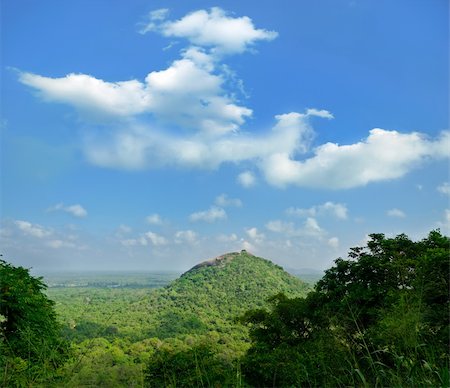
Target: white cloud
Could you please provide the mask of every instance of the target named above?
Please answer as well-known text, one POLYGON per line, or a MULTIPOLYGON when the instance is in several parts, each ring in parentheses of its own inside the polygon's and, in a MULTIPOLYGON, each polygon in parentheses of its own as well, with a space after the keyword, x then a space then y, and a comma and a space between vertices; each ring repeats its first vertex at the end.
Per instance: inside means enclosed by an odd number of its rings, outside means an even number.
POLYGON ((293 235, 298 234, 293 223, 289 222, 285 222, 278 220, 272 220, 274 221, 270 221, 265 225, 268 230, 277 233, 281 233, 289 235, 293 235))
POLYGON ((329 201, 321 205, 311 207, 306 209, 304 208, 288 208, 285 212, 289 215, 293 215, 302 217, 306 217, 308 216, 313 217, 325 215, 329 214, 339 219, 345 220, 348 216, 348 210, 345 204, 331 202, 329 201))
POLYGON ((305 221, 302 227, 297 227, 291 222, 285 222, 280 220, 276 220, 270 221, 265 225, 268 230, 272 232, 281 234, 285 235, 289 237, 321 237, 326 234, 325 230, 320 227, 316 219, 312 217, 308 217, 305 221))
POLYGON ((387 215, 391 217, 401 218, 405 218, 406 216, 406 215, 402 210, 395 208, 394 208, 387 211, 387 215))
POLYGON ((169 242, 165 237, 151 231, 147 232, 142 234, 135 238, 123 239, 119 242, 124 246, 128 247, 139 246, 147 246, 150 244, 156 247, 161 246, 166 246, 169 242))
POLYGON ((144 82, 133 80, 117 82, 107 82, 85 74, 70 74, 61 78, 46 77, 30 73, 20 73, 19 81, 38 90, 42 98, 48 101, 62 102, 73 106, 88 119, 105 118, 127 118, 149 113, 153 115, 160 125, 177 126, 183 129, 187 128, 212 136, 235 132, 252 113, 251 109, 235 104, 235 100, 223 90, 223 84, 226 77, 216 69, 210 56, 197 48, 191 48, 182 52, 182 58, 174 61, 167 69, 150 72, 146 77, 144 82))
POLYGON ((24 233, 24 234, 39 238, 42 238, 47 237, 53 234, 53 232, 49 229, 45 228, 42 226, 37 224, 33 224, 27 221, 19 220, 18 220, 13 223, 24 233))
POLYGON ((147 243, 146 239, 141 239, 143 240, 137 239, 124 239, 126 240, 122 240, 121 243, 124 246, 129 247, 139 245, 147 245, 147 243))
POLYGON ((220 207, 240 207, 242 206, 242 202, 240 199, 236 198, 229 198, 226 194, 222 194, 215 198, 215 204, 220 207))
POLYGON ((132 229, 132 228, 126 225, 121 224, 118 229, 118 232, 122 234, 126 234, 131 233, 132 229))
POLYGON ((306 110, 306 115, 312 116, 316 116, 321 118, 332 119, 334 118, 333 114, 330 112, 326 110, 319 110, 314 108, 310 108, 306 110))
POLYGON ((222 220, 227 218, 227 215, 224 209, 214 206, 211 207, 211 208, 205 211, 201 211, 193 213, 189 216, 189 218, 192 222, 203 221, 211 223, 216 221, 218 220, 222 220))
POLYGON ((251 253, 256 251, 256 250, 255 246, 248 241, 243 239, 241 241, 241 249, 251 253))
POLYGON ((167 239, 164 237, 153 232, 149 231, 150 232, 146 232, 144 235, 150 243, 154 246, 160 246, 167 245, 168 243, 167 239))
POLYGON ((146 217, 146 222, 153 225, 159 225, 163 224, 163 221, 160 215, 155 213, 155 214, 150 215, 146 217))
POLYGON ((139 114, 150 108, 150 97, 145 89, 145 85, 136 80, 110 83, 85 74, 76 74, 72 73, 62 78, 52 78, 30 73, 24 72, 20 74, 19 80, 23 83, 38 90, 41 96, 46 100, 66 103, 72 105, 81 111, 93 116, 104 115, 125 116, 139 114))
POLYGON ((51 212, 56 211, 62 211, 70 214, 78 218, 83 218, 87 216, 88 214, 86 210, 79 204, 70 205, 68 206, 64 206, 64 204, 60 203, 59 204, 52 206, 47 210, 51 212))
POLYGON ((266 236, 262 233, 260 233, 256 227, 252 227, 245 230, 245 231, 247 235, 253 242, 258 244, 264 241, 265 237, 266 236))
POLYGON ((217 239, 217 241, 224 243, 228 243, 237 241, 238 240, 238 236, 234 233, 233 233, 229 235, 223 234, 218 235, 216 239, 217 239))
POLYGON ((343 189, 366 185, 368 183, 399 178, 403 176, 427 160, 433 158, 448 158, 450 151, 450 132, 443 132, 440 138, 434 141, 429 140, 419 133, 402 134, 396 131, 389 131, 381 129, 373 129, 366 140, 354 144, 341 146, 333 143, 328 143, 316 148, 314 157, 301 161, 292 159, 288 153, 284 152, 274 153, 263 161, 262 168, 268 182, 274 185, 282 187, 290 184, 294 184, 299 186, 338 189, 343 189))
POLYGON ((444 182, 436 188, 441 193, 445 195, 450 195, 450 183, 448 182, 444 182))
POLYGON ((443 221, 436 222, 438 227, 443 229, 444 233, 448 235, 450 232, 450 209, 445 209, 444 212, 443 217, 443 221))
MULTIPOLYGON (((238 163, 246 161, 258 162, 269 157, 280 150, 288 154, 302 152, 307 149, 312 135, 312 130, 309 126, 305 115, 294 112, 287 114, 276 116, 277 123, 270 132, 260 135, 241 134, 227 135, 217 138, 213 138, 201 136, 190 137, 171 135, 159 133, 140 126, 135 126, 126 130, 119 130, 109 139, 102 136, 91 137, 86 144, 86 151, 88 159, 94 164, 106 167, 137 169, 166 166, 194 167, 208 169, 216 168, 225 163, 238 163)), ((250 174, 244 174, 241 181, 248 186, 254 181, 250 174)))
POLYGON ((304 227, 304 232, 309 235, 315 236, 319 236, 323 234, 324 230, 320 227, 316 219, 311 217, 308 217, 305 222, 304 227))
POLYGON ((269 31, 261 29, 255 29, 252 20, 246 16, 237 18, 229 16, 225 11, 217 7, 212 7, 210 11, 204 10, 200 10, 190 13, 176 21, 164 21, 168 11, 164 9, 155 11, 150 14, 150 22, 140 30, 141 34, 151 31, 157 31, 166 37, 181 38, 185 38, 192 44, 205 47, 212 48, 215 53, 226 54, 242 53, 247 50, 260 40, 272 40, 276 38, 278 34, 273 31, 269 31))
MULTIPOLYGON (((219 8, 194 11, 177 20, 167 20, 168 9, 159 9, 149 13, 149 21, 140 32, 156 31, 167 37, 188 39, 189 45, 180 51, 180 57, 172 61, 165 69, 150 71, 145 78, 113 82, 98 79, 91 75, 71 73, 64 77, 55 78, 24 72, 18 76, 21 82, 37 90, 44 99, 73 105, 88 120, 109 118, 112 123, 106 131, 94 126, 84 140, 83 149, 88 161, 97 166, 125 169, 140 169, 170 167, 214 169, 224 164, 245 164, 251 169, 259 169, 269 184, 280 187, 295 185, 302 187, 345 189, 366 185, 370 183, 400 178, 429 160, 449 157, 450 132, 443 132, 440 138, 432 140, 417 132, 404 133, 376 128, 371 130, 367 138, 353 144, 341 145, 332 142, 316 146, 310 158, 304 155, 311 150, 314 132, 309 123, 311 117, 332 119, 334 114, 324 109, 308 108, 304 113, 292 112, 275 116, 276 123, 271 130, 264 130, 241 132, 241 128, 253 111, 240 103, 230 85, 242 85, 241 80, 232 79, 235 73, 221 62, 225 54, 235 54, 245 52, 262 40, 270 41, 276 37, 276 32, 256 28, 249 17, 234 17, 219 8)), ((244 188, 255 185, 255 177, 251 171, 244 171, 238 177, 238 181, 244 188)))
POLYGON ((331 248, 336 249, 340 248, 339 247, 339 239, 337 237, 333 237, 328 240, 328 244, 331 248))
POLYGON ((253 173, 249 171, 245 171, 245 172, 240 173, 237 178, 238 183, 242 186, 246 188, 249 188, 255 185, 256 181, 256 179, 253 173))
POLYGON ((182 244, 180 243, 186 242, 190 244, 195 244, 199 241, 197 241, 198 237, 197 233, 191 230, 180 230, 182 231, 177 231, 175 234, 175 242, 178 244, 182 244))
POLYGON ((47 246, 54 249, 65 248, 75 248, 76 246, 73 242, 60 240, 61 239, 54 239, 56 240, 51 240, 47 242, 46 243, 47 246))

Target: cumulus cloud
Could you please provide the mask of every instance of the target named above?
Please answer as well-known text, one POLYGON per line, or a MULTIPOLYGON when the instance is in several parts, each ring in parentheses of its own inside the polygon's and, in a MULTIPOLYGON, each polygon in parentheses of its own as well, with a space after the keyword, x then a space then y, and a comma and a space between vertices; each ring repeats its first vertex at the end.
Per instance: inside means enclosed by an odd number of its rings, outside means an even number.
POLYGON ((281 233, 289 235, 294 235, 298 233, 295 228, 293 223, 291 222, 286 222, 279 220, 274 220, 270 221, 265 225, 268 230, 277 233, 281 233))
POLYGON ((252 21, 249 17, 232 17, 219 7, 214 7, 209 10, 200 10, 190 13, 178 20, 174 21, 165 21, 167 14, 167 9, 162 9, 151 12, 149 16, 149 23, 142 27, 140 32, 145 33, 152 31, 156 31, 167 37, 187 39, 193 45, 211 48, 215 53, 226 54, 242 53, 252 47, 258 41, 264 40, 269 41, 275 39, 278 34, 274 31, 270 31, 255 28, 252 21))
POLYGON ((395 208, 394 208, 387 211, 387 215, 391 217, 401 218, 405 218, 406 216, 406 215, 402 210, 395 208))
POLYGON ((216 206, 211 206, 208 210, 196 212, 191 214, 189 217, 190 221, 195 222, 200 221, 204 221, 210 223, 214 222, 218 220, 222 220, 227 218, 227 215, 224 209, 216 206))
MULTIPOLYGON (((214 136, 235 132, 252 113, 251 109, 237 104, 235 97, 224 89, 225 82, 233 73, 227 66, 217 65, 221 54, 242 53, 260 40, 273 40, 277 33, 255 28, 251 20, 247 17, 236 18, 229 16, 219 8, 213 8, 209 11, 201 10, 189 14, 177 21, 165 21, 168 12, 167 8, 153 11, 149 14, 149 22, 140 32, 156 31, 167 37, 185 38, 192 44, 181 51, 181 58, 173 61, 168 68, 149 72, 143 81, 136 79, 111 82, 99 79, 91 75, 72 73, 60 78, 53 78, 27 72, 19 72, 19 81, 37 90, 43 100, 66 103, 73 106, 88 119, 111 117, 116 118, 128 118, 150 113, 160 125, 177 126, 183 129, 189 128, 195 131, 214 136)), ((242 81, 237 79, 235 83, 242 86, 242 81)))
POLYGON ((341 146, 334 143, 327 143, 316 148, 313 157, 302 161, 293 159, 287 152, 274 153, 263 161, 262 168, 268 182, 281 187, 292 184, 300 186, 336 189, 346 189, 359 186, 363 186, 369 183, 400 178, 427 160, 433 158, 448 158, 450 151, 450 132, 443 132, 439 138, 433 141, 428 139, 422 134, 415 132, 406 134, 377 128, 371 130, 369 136, 363 141, 354 144, 341 146))
POLYGON ((46 243, 47 246, 54 249, 65 248, 75 248, 76 246, 73 242, 69 241, 66 241, 58 239, 54 239, 47 242, 46 243))
POLYGON ((19 220, 18 220, 14 222, 14 223, 24 234, 38 238, 44 238, 49 236, 53 234, 52 230, 49 229, 37 224, 33 224, 27 221, 19 220))
MULTIPOLYGON (((252 115, 252 110, 240 103, 230 85, 243 84, 222 61, 225 54, 238 54, 249 50, 258 42, 272 40, 277 36, 276 32, 256 28, 250 18, 233 16, 216 7, 209 10, 198 10, 175 20, 168 20, 168 9, 152 10, 140 32, 145 33, 152 31, 173 39, 185 39, 189 44, 180 51, 180 56, 163 69, 150 71, 144 78, 118 81, 103 80, 91 75, 73 73, 57 78, 25 72, 20 73, 19 80, 37 91, 43 99, 72 105, 86 120, 111 119, 108 128, 94 125, 83 140, 83 150, 88 161, 97 166, 124 169, 142 169, 168 167, 215 169, 224 164, 245 164, 259 170, 268 183, 278 187, 295 186, 332 189, 347 189, 372 183, 400 178, 429 160, 449 157, 450 132, 443 132, 438 139, 430 139, 418 132, 405 133, 377 128, 371 130, 366 138, 352 144, 342 145, 330 142, 313 148, 314 132, 309 122, 312 117, 331 119, 335 116, 330 111, 310 107, 303 113, 291 112, 275 116, 275 125, 271 128, 259 128, 257 132, 242 131, 243 126, 252 115)), ((256 184, 255 175, 248 170, 238 175, 238 183, 247 188, 256 184)))
POLYGON ((56 211, 62 211, 70 214, 75 217, 79 218, 83 218, 87 216, 88 214, 86 210, 79 204, 77 204, 66 206, 62 203, 52 206, 47 210, 51 212, 56 211))
POLYGON ((182 231, 177 231, 175 234, 175 243, 180 244, 186 242, 190 244, 195 244, 199 241, 197 241, 198 237, 197 233, 191 230, 180 230, 182 231))
POLYGON ((245 231, 247 235, 253 242, 258 244, 264 241, 265 237, 266 236, 262 233, 260 233, 256 227, 252 227, 245 230, 245 231))
POLYGON ((61 78, 54 78, 28 73, 21 73, 20 78, 21 82, 37 90, 44 100, 66 103, 73 106, 88 118, 104 117, 129 118, 147 113, 151 114, 161 123, 167 125, 175 125, 211 135, 219 135, 237 130, 252 113, 250 109, 235 104, 233 99, 226 94, 222 87, 224 76, 213 74, 214 67, 205 66, 205 60, 200 60, 202 52, 192 49, 185 52, 182 58, 173 62, 169 68, 159 71, 153 71, 147 75, 144 82, 133 80, 117 82, 107 82, 86 74, 70 74, 61 78))
POLYGON ((315 116, 328 119, 333 119, 334 117, 332 113, 326 110, 319 110, 314 108, 310 108, 306 110, 306 114, 310 116, 315 116))
POLYGON ((339 239, 337 237, 333 237, 329 239, 328 242, 327 242, 330 247, 334 249, 338 249, 339 247, 339 239))
POLYGON ((227 194, 222 194, 215 198, 215 204, 220 207, 224 208, 225 207, 240 207, 242 206, 242 202, 240 199, 236 198, 229 198, 227 194))
POLYGON ((292 207, 287 209, 286 212, 289 215, 304 217, 313 217, 325 215, 331 215, 339 219, 345 220, 348 216, 348 210, 345 204, 331 202, 329 201, 321 205, 310 207, 312 208, 294 208, 292 207))
POLYGON ((316 219, 311 217, 308 217, 305 222, 304 226, 304 230, 306 234, 314 236, 318 236, 323 235, 324 231, 319 225, 316 219))
POLYGON ((307 217, 302 227, 296 227, 294 223, 278 220, 274 220, 270 221, 265 225, 268 230, 275 233, 283 234, 289 237, 321 237, 325 235, 325 230, 320 227, 316 219, 312 217, 307 217))
POLYGON ((437 225, 438 227, 443 229, 445 234, 447 234, 447 236, 450 232, 450 209, 445 209, 444 212, 442 221, 437 222, 437 225))
POLYGON ((438 192, 439 192, 445 195, 450 195, 450 183, 448 182, 443 182, 442 184, 437 187, 438 192))
MULTIPOLYGON (((270 132, 257 135, 241 134, 228 135, 215 138, 199 136, 179 136, 149 130, 141 126, 129 127, 125 130, 118 130, 109 139, 102 136, 92 136, 85 145, 85 149, 88 159, 94 164, 106 167, 125 168, 130 169, 155 168, 163 166, 174 166, 209 169, 217 168, 224 163, 232 163, 236 164, 246 161, 252 161, 258 164, 263 160, 280 151, 290 155, 307 151, 313 134, 306 115, 295 112, 290 113, 276 116, 276 123, 270 132)), ((249 187, 254 181, 251 174, 244 174, 241 181, 249 187)))
POLYGON ((150 215, 146 217, 146 222, 153 225, 159 225, 163 224, 163 220, 160 215, 155 213, 155 214, 150 215))
POLYGON ((238 183, 245 188, 249 188, 254 186, 256 182, 256 178, 252 172, 248 171, 243 171, 245 172, 240 173, 237 178, 238 183))
POLYGON ((168 243, 167 239, 164 237, 160 235, 150 231, 148 233, 147 231, 144 235, 150 243, 154 246, 158 246, 167 245, 168 243))
POLYGON ((165 237, 151 231, 148 231, 135 238, 124 239, 119 242, 124 246, 128 247, 137 246, 148 246, 149 244, 155 246, 155 247, 167 245, 169 242, 165 237))
POLYGON ((234 242, 238 240, 238 236, 234 233, 233 233, 229 235, 225 234, 221 234, 216 237, 216 240, 223 243, 227 243, 234 242))

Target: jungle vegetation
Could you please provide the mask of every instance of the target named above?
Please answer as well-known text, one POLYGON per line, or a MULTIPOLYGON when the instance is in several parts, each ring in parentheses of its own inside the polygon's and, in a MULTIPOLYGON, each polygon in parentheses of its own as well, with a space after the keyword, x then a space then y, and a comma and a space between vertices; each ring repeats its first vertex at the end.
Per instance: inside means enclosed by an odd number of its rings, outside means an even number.
POLYGON ((450 239, 437 231, 432 231, 424 240, 414 242, 405 235, 388 238, 382 234, 373 234, 365 247, 351 248, 347 259, 339 258, 313 288, 269 261, 244 252, 228 254, 198 265, 174 280, 174 273, 147 278, 138 275, 119 280, 112 275, 97 276, 96 280, 80 277, 50 280, 48 290, 44 280, 30 275, 29 271, 0 260, 0 386, 9 387, 134 387, 204 387, 303 386, 307 387, 362 386, 449 386, 449 269, 450 239))

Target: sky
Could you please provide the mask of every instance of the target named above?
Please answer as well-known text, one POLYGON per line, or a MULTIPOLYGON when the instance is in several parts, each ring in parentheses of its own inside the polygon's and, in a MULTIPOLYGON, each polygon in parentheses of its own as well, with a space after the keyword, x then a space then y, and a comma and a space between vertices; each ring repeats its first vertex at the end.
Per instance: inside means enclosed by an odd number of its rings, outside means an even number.
POLYGON ((350 247, 365 245, 370 233, 383 233, 390 237, 403 233, 417 241, 438 227, 445 235, 450 231, 449 126, 449 3, 445 0, 296 0, 228 1, 76 0, 2 0, 1 4, 1 252, 7 261, 40 272, 94 270, 163 270, 184 271, 203 260, 243 248, 289 269, 327 269, 337 257, 345 257, 350 247))

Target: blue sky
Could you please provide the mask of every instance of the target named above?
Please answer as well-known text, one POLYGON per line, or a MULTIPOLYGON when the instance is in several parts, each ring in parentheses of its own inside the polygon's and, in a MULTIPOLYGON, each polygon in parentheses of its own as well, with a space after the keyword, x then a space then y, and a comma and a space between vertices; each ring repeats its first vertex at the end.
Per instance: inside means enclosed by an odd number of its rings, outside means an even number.
POLYGON ((417 240, 434 228, 449 233, 450 213, 448 98, 448 2, 444 0, 372 1, 357 0, 258 2, 218 1, 39 1, 1 1, 2 35, 1 145, 2 149, 1 234, 2 254, 11 262, 40 270, 185 270, 201 260, 243 248, 289 268, 326 268, 353 246, 364 244, 369 233, 406 234, 417 240))

